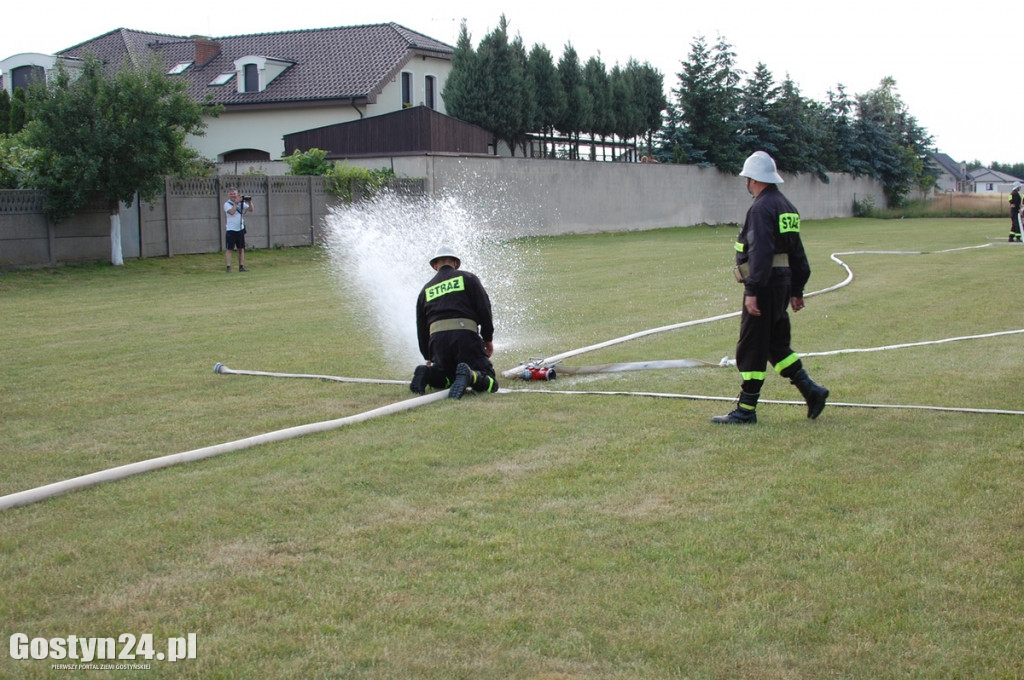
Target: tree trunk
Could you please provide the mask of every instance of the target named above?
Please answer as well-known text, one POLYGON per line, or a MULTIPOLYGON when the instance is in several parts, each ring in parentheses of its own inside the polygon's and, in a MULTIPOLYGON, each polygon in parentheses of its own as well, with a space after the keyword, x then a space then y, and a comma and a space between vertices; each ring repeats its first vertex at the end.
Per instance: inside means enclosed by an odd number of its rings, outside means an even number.
POLYGON ((111 263, 116 266, 124 266, 121 239, 121 227, 119 209, 110 213, 110 232, 111 254, 111 263))

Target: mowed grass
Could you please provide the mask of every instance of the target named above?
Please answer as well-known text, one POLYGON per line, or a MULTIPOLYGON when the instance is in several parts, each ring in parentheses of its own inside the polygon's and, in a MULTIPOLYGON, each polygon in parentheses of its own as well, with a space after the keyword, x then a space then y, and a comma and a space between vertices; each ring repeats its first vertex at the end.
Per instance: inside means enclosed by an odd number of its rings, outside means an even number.
MULTIPOLYGON (((770 374, 757 427, 715 427, 708 418, 731 408, 739 383, 735 369, 711 367, 562 377, 552 383, 505 382, 497 395, 443 401, 365 422, 103 484, 0 513, 0 637, 63 638, 153 634, 157 653, 166 638, 197 634, 197 658, 170 663, 151 658, 146 678, 1011 678, 1024 676, 1024 424, 1020 415, 832 405, 814 422, 806 414, 794 387, 770 374), (630 391, 688 395, 680 398, 637 396, 630 391)), ((413 367, 390 365, 350 297, 339 291, 320 250, 251 251, 249 275, 225 275, 217 254, 0 274, 0 496, 123 464, 367 411, 411 397, 405 386, 217 375, 216 361, 237 369, 404 379, 413 367)), ((808 292, 832 286, 847 276, 829 254, 850 251, 913 251, 841 255, 856 274, 850 286, 816 297, 792 320, 798 352, 877 347, 1024 328, 1024 306, 1018 286, 1024 247, 1004 245, 1006 220, 945 220, 837 220, 805 223, 804 239, 814 270, 808 292)), ((498 370, 636 332, 737 311, 741 290, 729 274, 735 228, 722 226, 531 239, 514 342, 496 333, 498 370)), ((1024 411, 1020 334, 908 348, 807 358, 806 366, 837 403, 1024 411)), ((736 317, 644 337, 572 357, 565 365, 690 358, 715 363, 734 352, 736 317)), ((0 653, 0 677, 68 677, 52 660, 17 660, 0 653)), ((90 677, 125 677, 128 671, 90 671, 90 677)))

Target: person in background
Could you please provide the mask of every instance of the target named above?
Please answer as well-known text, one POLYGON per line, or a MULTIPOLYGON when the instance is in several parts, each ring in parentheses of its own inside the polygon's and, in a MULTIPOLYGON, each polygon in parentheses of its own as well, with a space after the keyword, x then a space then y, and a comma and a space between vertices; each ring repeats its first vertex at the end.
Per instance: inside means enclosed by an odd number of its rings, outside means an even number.
POLYGON ((800 218, 797 210, 777 187, 784 181, 778 173, 775 162, 766 152, 757 151, 746 159, 739 176, 745 177, 747 190, 754 197, 735 244, 737 278, 744 286, 739 339, 736 348, 736 361, 742 380, 737 407, 728 414, 711 418, 714 424, 753 424, 757 422, 756 408, 769 361, 781 376, 790 380, 805 398, 808 418, 817 418, 824 409, 830 391, 813 381, 806 372, 799 357, 791 348, 791 327, 787 307, 796 312, 804 308, 803 292, 810 275, 810 268, 800 236, 800 218))
POLYGON ((1009 197, 1010 207, 1011 227, 1008 242, 1022 242, 1021 220, 1022 202, 1020 191, 1022 184, 1018 181, 1013 184, 1013 186, 1009 197))
POLYGON ((226 272, 231 272, 231 250, 237 250, 238 272, 247 272, 244 264, 245 238, 246 231, 243 215, 253 211, 252 200, 250 196, 241 197, 236 187, 229 190, 229 200, 225 202, 223 207, 226 217, 225 244, 225 254, 226 272))
POLYGON ((429 262, 436 274, 423 288, 417 297, 416 311, 418 346, 427 364, 416 367, 410 385, 411 392, 424 394, 427 385, 436 389, 449 389, 449 398, 460 399, 467 388, 486 393, 498 391, 498 385, 490 358, 493 354, 493 320, 489 297, 479 278, 472 273, 460 270, 461 260, 450 247, 441 246, 429 262))

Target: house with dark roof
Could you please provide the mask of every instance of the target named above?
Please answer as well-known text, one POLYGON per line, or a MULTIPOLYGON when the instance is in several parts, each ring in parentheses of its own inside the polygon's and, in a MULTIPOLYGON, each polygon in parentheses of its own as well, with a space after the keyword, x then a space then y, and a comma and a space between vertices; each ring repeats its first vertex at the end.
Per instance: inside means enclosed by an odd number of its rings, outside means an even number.
POLYGON ((936 180, 936 192, 951 192, 962 193, 974 191, 967 173, 967 167, 965 163, 959 163, 953 160, 947 153, 933 153, 930 157, 933 164, 938 171, 938 176, 936 180))
POLYGON ((184 82, 195 101, 209 100, 224 107, 218 118, 208 118, 206 134, 187 141, 205 157, 217 162, 278 160, 285 155, 284 135, 334 124, 356 121, 421 105, 442 114, 446 113, 441 93, 451 68, 453 47, 394 23, 220 37, 176 36, 120 28, 61 51, 55 55, 19 54, 0 61, 0 81, 7 90, 47 76, 59 61, 74 70, 89 53, 102 60, 112 73, 126 61, 141 66, 156 58, 169 77, 184 82))
POLYGON ((1008 193, 1015 182, 1022 180, 1009 174, 987 168, 978 168, 968 171, 966 163, 958 163, 946 154, 936 153, 930 156, 932 163, 939 170, 939 175, 936 181, 936 192, 987 193, 1008 193))
POLYGON ((974 186, 972 190, 976 193, 990 193, 1007 194, 1011 191, 1014 184, 1022 181, 1021 179, 999 171, 987 168, 978 168, 969 173, 970 179, 974 186))

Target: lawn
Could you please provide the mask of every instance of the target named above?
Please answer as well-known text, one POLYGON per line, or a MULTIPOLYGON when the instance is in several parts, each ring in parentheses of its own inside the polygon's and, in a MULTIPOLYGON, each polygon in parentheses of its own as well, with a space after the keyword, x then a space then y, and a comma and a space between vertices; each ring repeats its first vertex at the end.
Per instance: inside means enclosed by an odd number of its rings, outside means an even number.
MULTIPOLYGON (((967 678, 1024 677, 1024 384, 1020 369, 1022 333, 884 350, 822 354, 1024 329, 1024 303, 1017 288, 1024 247, 1005 245, 1005 219, 846 219, 804 223, 804 241, 814 270, 808 293, 838 284, 848 276, 833 253, 854 270, 850 285, 809 299, 793 318, 795 348, 834 402, 817 421, 807 420, 796 389, 774 374, 767 378, 756 427, 714 427, 708 419, 731 408, 740 383, 735 369, 716 365, 734 352, 736 317, 649 335, 570 357, 565 366, 686 358, 712 366, 560 377, 552 383, 503 380, 501 393, 434 402, 379 418, 151 472, 0 511, 0 630, 10 649, 0 656, 0 677, 69 677, 58 665, 84 659, 14 658, 54 647, 40 639, 105 638, 136 658, 89 662, 149 665, 146 678, 967 678), (194 633, 195 657, 173 662, 156 657, 194 633)), ((405 380, 413 367, 389 358, 371 318, 346 291, 324 249, 249 251, 249 274, 224 274, 222 254, 0 273, 0 497, 120 465, 367 412, 413 397, 403 385, 216 374, 214 363, 245 370, 405 380)), ((538 238, 511 244, 529 253, 511 273, 522 286, 502 286, 497 324, 495 366, 500 370, 641 331, 736 312, 742 291, 729 274, 735 229, 722 226, 538 238)), ((88 677, 126 677, 130 670, 92 670, 88 677)), ((412 300, 395 300, 392 314, 412 314, 412 300)))

